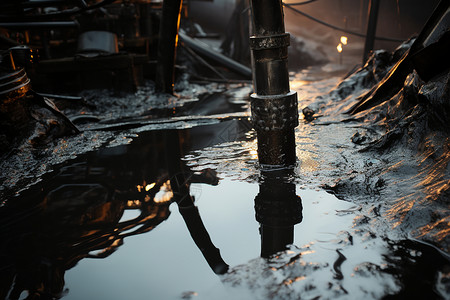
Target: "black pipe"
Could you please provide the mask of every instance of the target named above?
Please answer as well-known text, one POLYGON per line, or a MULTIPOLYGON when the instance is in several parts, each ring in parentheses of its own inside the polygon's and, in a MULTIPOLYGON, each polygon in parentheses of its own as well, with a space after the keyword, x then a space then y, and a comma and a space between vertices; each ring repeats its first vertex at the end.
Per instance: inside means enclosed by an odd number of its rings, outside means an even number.
POLYGON ((178 33, 182 4, 182 0, 165 0, 163 3, 159 34, 158 50, 157 55, 158 59, 156 71, 156 89, 161 92, 173 94, 174 78, 174 70, 178 37, 178 33))
POLYGON ((261 166, 289 167, 295 165, 295 140, 294 129, 298 124, 298 115, 297 96, 296 92, 290 91, 288 70, 287 63, 288 53, 287 49, 290 42, 290 35, 285 32, 282 0, 251 0, 253 20, 253 26, 255 35, 250 37, 250 46, 252 50, 252 61, 255 93, 251 95, 252 122, 257 133, 259 162, 261 166))
POLYGON ((64 28, 77 28, 79 27, 79 23, 75 21, 51 21, 49 22, 2 22, 0 23, 0 27, 11 29, 43 29, 64 28))
POLYGON ((376 31, 378 16, 378 15, 380 0, 371 0, 370 3, 370 8, 368 24, 364 50, 363 59, 363 65, 364 65, 368 58, 370 51, 372 51, 374 47, 374 43, 376 31))
POLYGON ((37 1, 31 1, 18 3, 1 5, 0 7, 5 8, 16 8, 20 7, 21 9, 28 8, 48 7, 55 6, 63 5, 67 5, 67 1, 65 0, 41 0, 37 1))

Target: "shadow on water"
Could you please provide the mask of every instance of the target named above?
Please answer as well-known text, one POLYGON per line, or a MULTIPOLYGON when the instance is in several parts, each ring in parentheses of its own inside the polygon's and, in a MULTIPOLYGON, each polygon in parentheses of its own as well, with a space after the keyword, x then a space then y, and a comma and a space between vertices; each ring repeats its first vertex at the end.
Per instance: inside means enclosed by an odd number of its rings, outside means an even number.
MULTIPOLYGON (((194 184, 217 186, 220 180, 214 170, 191 171, 182 158, 191 151, 231 141, 245 140, 250 127, 247 119, 235 119, 212 125, 196 127, 184 130, 167 130, 144 132, 130 144, 88 153, 55 168, 53 172, 44 176, 40 182, 15 197, 11 197, 0 210, 0 238, 2 242, 0 250, 0 298, 5 299, 55 299, 67 295, 66 272, 85 258, 107 258, 122 246, 126 237, 134 236, 151 231, 168 219, 171 213, 168 206, 175 204, 193 241, 212 271, 219 275, 227 273, 235 260, 228 261, 230 248, 242 248, 236 250, 237 256, 245 261, 250 259, 243 254, 244 247, 254 250, 255 246, 239 242, 241 231, 245 231, 245 226, 238 222, 236 200, 227 199, 232 215, 227 211, 215 211, 216 222, 205 222, 209 215, 201 217, 192 190, 194 184), (235 245, 225 247, 228 258, 224 258, 216 245, 208 228, 217 226, 233 236, 235 245), (227 224, 220 224, 222 218, 226 219, 227 224)), ((259 225, 261 258, 266 259, 294 244, 294 227, 303 221, 303 209, 302 200, 298 194, 291 170, 261 172, 259 183, 259 192, 255 193, 253 212, 259 225)), ((386 260, 394 267, 387 271, 406 278, 410 290, 414 290, 414 279, 408 274, 431 268, 428 273, 433 273, 437 264, 446 263, 445 259, 435 258, 429 265, 430 255, 413 258, 425 263, 413 264, 401 253, 403 248, 393 245, 392 256, 386 260)), ((332 268, 335 280, 342 280, 341 266, 346 259, 339 250, 335 250, 339 255, 332 268)), ((418 285, 428 293, 434 282, 418 285)), ((312 220, 302 228, 317 226, 320 221, 312 220)), ((189 261, 192 256, 185 248, 181 252, 189 261)), ((136 289, 124 287, 125 293, 138 293, 136 289)), ((248 197, 249 192, 236 191, 240 197, 248 197)), ((244 218, 255 221, 246 210, 244 218)), ((180 273, 190 275, 192 270, 182 271, 176 266, 180 273)), ((104 285, 99 288, 106 291, 111 287, 104 285)), ((309 209, 315 203, 307 199, 309 209)), ((300 258, 300 253, 290 261, 294 262, 300 258)), ((248 203, 250 199, 241 199, 240 203, 248 203)), ((308 242, 309 236, 300 232, 308 242)), ((431 253, 425 247, 422 253, 431 253)), ((238 185, 234 184, 230 187, 238 189, 238 185)), ((163 272, 157 268, 151 272, 163 272)), ((178 285, 174 280, 170 286, 178 285)), ((156 239, 153 243, 165 241, 156 239)))

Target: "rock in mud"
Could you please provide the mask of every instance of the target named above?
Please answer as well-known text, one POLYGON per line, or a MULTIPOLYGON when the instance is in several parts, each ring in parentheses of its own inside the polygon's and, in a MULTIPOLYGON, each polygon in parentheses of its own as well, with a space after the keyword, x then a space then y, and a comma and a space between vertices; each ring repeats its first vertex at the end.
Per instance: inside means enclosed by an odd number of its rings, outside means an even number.
POLYGON ((304 119, 308 122, 310 122, 314 120, 315 119, 314 115, 315 113, 311 108, 307 107, 306 107, 304 108, 303 108, 302 112, 304 116, 304 119))
POLYGON ((366 133, 361 133, 358 131, 351 137, 351 141, 356 144, 360 145, 368 143, 370 140, 370 139, 366 133))

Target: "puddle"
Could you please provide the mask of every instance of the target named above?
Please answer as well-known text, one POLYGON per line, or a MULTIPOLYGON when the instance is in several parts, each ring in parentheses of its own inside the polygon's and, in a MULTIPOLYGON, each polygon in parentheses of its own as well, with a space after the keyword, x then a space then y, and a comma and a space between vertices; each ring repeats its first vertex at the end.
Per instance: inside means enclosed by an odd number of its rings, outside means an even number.
MULTIPOLYGON (((175 204, 171 204, 170 209, 172 213, 169 218, 159 225, 149 233, 125 239, 124 245, 108 258, 100 260, 85 259, 65 274, 66 284, 69 291, 65 299, 141 299, 145 298, 156 299, 179 299, 191 291, 196 293, 196 299, 225 299, 235 293, 240 293, 238 299, 253 299, 250 291, 244 292, 240 288, 235 291, 221 277, 214 274, 200 251, 193 241, 175 204)), ((203 222, 215 247, 219 248, 222 258, 232 268, 244 264, 260 255, 261 251, 261 240, 259 232, 259 224, 255 218, 255 197, 258 193, 258 185, 224 179, 216 186, 197 184, 191 186, 199 196, 196 202, 203 222)), ((344 210, 350 208, 351 204, 338 200, 326 193, 308 190, 296 190, 302 198, 304 215, 303 222, 294 227, 294 244, 303 245, 317 239, 332 240, 339 231, 339 227, 351 224, 352 217, 348 215, 340 218, 339 226, 336 222, 336 209, 344 210)), ((234 275, 225 275, 228 279, 234 275)))
POLYGON ((129 144, 89 152, 55 167, 54 171, 43 176, 41 181, 4 202, 0 210, 2 245, 0 249, 1 296, 7 299, 36 299, 32 296, 71 299, 218 299, 275 299, 361 298, 376 299, 395 294, 409 297, 416 292, 438 298, 448 292, 448 258, 432 247, 409 240, 392 241, 367 229, 370 218, 361 214, 361 206, 341 200, 321 190, 306 189, 294 182, 292 174, 265 173, 258 177, 254 164, 251 171, 243 165, 242 172, 253 173, 256 180, 236 180, 236 176, 219 173, 201 158, 211 151, 223 166, 240 157, 251 163, 255 161, 254 149, 248 145, 255 141, 246 118, 224 121, 216 124, 179 130, 161 130, 142 132, 129 144), (409 274, 420 274, 424 280, 420 282, 409 274))

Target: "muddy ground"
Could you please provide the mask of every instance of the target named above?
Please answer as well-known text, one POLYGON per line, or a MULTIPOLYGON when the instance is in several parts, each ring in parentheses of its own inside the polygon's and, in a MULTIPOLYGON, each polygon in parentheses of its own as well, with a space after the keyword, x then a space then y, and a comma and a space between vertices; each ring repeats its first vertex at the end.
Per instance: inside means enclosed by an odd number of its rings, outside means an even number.
MULTIPOLYGON (((234 266, 222 279, 223 283, 249 291, 255 291, 254 296, 259 299, 296 299, 300 296, 310 299, 342 297, 364 297, 378 299, 395 295, 399 298, 414 295, 421 280, 409 274, 422 272, 428 281, 422 292, 434 298, 448 298, 450 294, 449 234, 450 161, 449 118, 449 72, 424 83, 414 71, 409 75, 402 90, 384 103, 354 115, 345 114, 356 101, 387 73, 395 58, 392 54, 379 51, 372 59, 372 63, 347 77, 340 66, 331 64, 307 69, 291 75, 291 88, 299 93, 300 124, 296 129, 297 163, 294 181, 299 189, 325 191, 352 205, 334 212, 338 215, 350 217, 347 229, 337 233, 330 243, 335 250, 332 257, 327 256, 319 243, 310 242, 304 245, 294 245, 291 249, 268 261, 256 258, 245 264, 234 266), (362 260, 357 252, 362 252, 375 259, 362 260), (291 267, 296 264, 302 265, 302 269, 291 267)), ((134 94, 116 95, 108 91, 87 91, 82 93, 83 101, 57 101, 56 105, 80 129, 81 133, 47 140, 40 143, 31 143, 32 137, 44 137, 50 133, 44 125, 36 126, 30 136, 2 154, 0 182, 1 207, 20 199, 21 193, 40 182, 45 174, 50 172, 58 165, 93 151, 132 143, 141 133, 153 130, 182 129, 214 124, 231 120, 248 120, 250 116, 248 101, 252 88, 249 83, 235 84, 218 83, 196 84, 183 77, 176 84, 176 96, 157 94, 151 81, 134 94)), ((229 136, 233 130, 222 129, 223 142, 218 138, 185 155, 183 160, 192 171, 215 170, 220 179, 257 183, 260 175, 257 162, 255 133, 250 126, 241 127, 246 139, 235 140, 229 136)), ((196 299, 190 293, 184 299, 196 299)))

